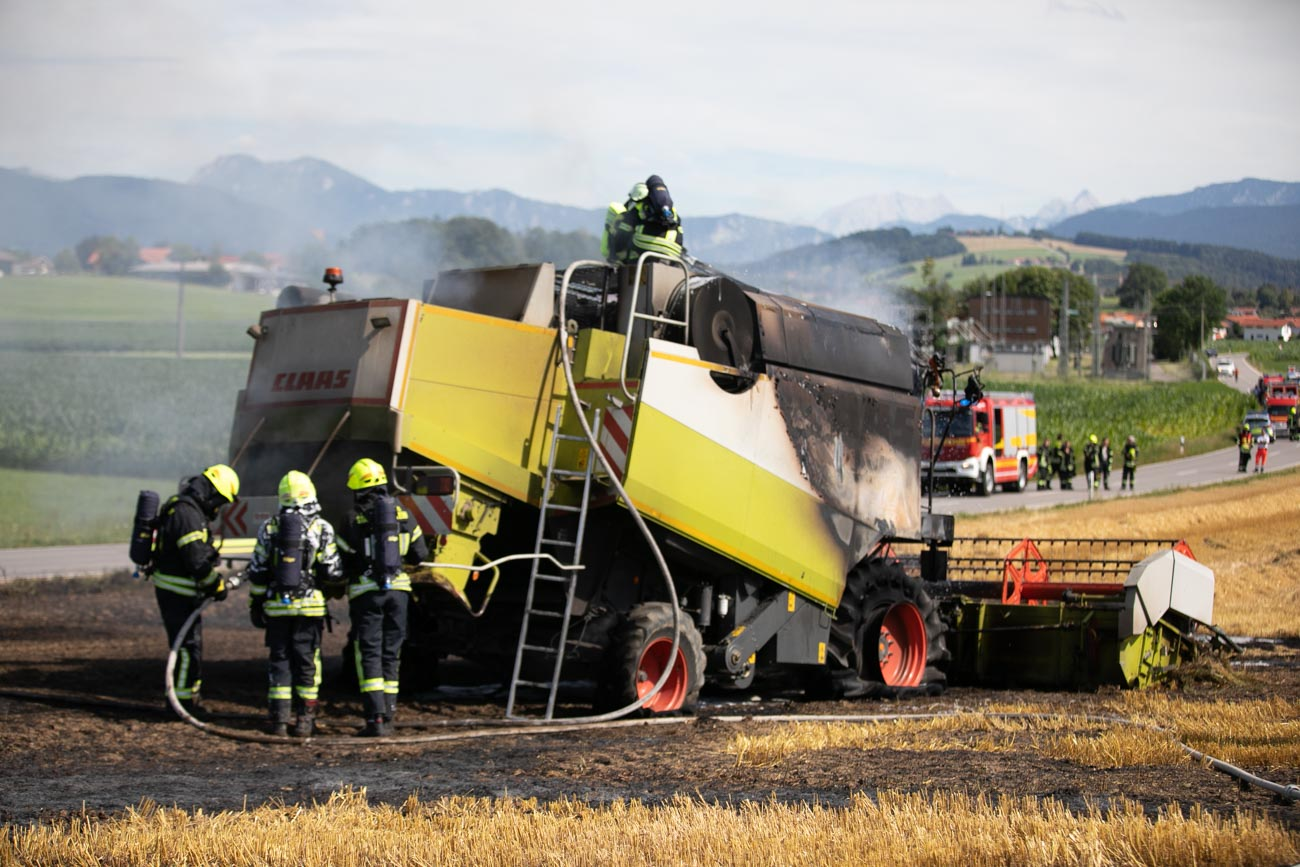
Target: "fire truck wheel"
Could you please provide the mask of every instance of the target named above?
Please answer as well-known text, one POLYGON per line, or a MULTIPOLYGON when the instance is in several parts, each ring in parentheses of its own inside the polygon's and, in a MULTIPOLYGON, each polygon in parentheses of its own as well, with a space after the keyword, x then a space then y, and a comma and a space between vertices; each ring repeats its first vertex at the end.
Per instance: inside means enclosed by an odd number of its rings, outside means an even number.
POLYGON ((979 494, 982 496, 991 496, 996 488, 993 464, 990 462, 981 474, 979 481, 979 494))
MULTIPOLYGON (((673 635, 673 615, 671 605, 663 602, 649 602, 634 607, 615 631, 606 655, 604 670, 598 684, 596 706, 598 710, 609 711, 624 707, 649 692, 668 664, 673 635)), ((689 710, 697 704, 702 683, 705 664, 702 637, 690 616, 684 613, 680 616, 680 635, 673 668, 660 691, 639 711, 643 715, 689 710)))
POLYGON ((1027 462, 1020 461, 1017 480, 1003 485, 1003 490, 1009 492, 1019 492, 1023 491, 1027 488, 1028 480, 1027 462))
POLYGON ((829 669, 819 691, 834 698, 879 697, 941 693, 946 686, 946 665, 950 658, 946 645, 945 627, 939 615, 938 607, 919 579, 907 574, 898 563, 876 559, 862 563, 851 572, 829 636, 829 669))

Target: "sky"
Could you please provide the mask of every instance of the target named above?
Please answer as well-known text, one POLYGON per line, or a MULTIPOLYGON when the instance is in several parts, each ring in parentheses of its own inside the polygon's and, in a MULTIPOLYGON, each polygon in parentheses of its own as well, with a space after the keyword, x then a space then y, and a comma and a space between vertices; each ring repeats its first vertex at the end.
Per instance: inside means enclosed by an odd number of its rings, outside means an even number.
POLYGON ((1051 199, 1071 199, 1086 189, 1105 205, 1245 178, 1300 181, 1300 116, 1294 94, 1300 79, 1300 3, 1295 0, 842 0, 665 4, 411 0, 224 0, 220 4, 173 0, 0 0, 0 165, 58 178, 116 173, 183 181, 218 156, 240 153, 271 161, 317 156, 389 190, 502 188, 533 199, 600 208, 652 172, 664 176, 683 215, 739 213, 801 223, 857 197, 897 193, 920 197, 945 196, 958 211, 1004 218, 1035 213, 1051 199))

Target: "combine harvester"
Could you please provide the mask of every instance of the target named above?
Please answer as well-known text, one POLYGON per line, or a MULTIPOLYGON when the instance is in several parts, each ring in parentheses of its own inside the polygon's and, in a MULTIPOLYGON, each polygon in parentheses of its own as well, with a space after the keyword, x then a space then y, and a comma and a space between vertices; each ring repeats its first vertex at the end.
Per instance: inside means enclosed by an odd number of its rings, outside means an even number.
POLYGON ((402 679, 428 683, 446 654, 487 666, 487 677, 510 684, 506 716, 553 718, 561 678, 595 681, 595 707, 674 711, 694 705, 704 684, 744 689, 760 674, 793 678, 811 694, 842 697, 940 691, 948 680, 1046 686, 1150 683, 1194 653, 1193 629, 1211 622, 1214 576, 1185 550, 1154 542, 1126 561, 1107 560, 1103 584, 1059 583, 1053 569, 1082 567, 1082 556, 1055 563, 1030 543, 953 546, 952 518, 924 513, 921 497, 921 423, 924 386, 943 371, 915 366, 904 333, 873 320, 762 292, 716 272, 697 273, 682 261, 646 253, 634 267, 579 261, 561 274, 550 264, 443 272, 426 287, 423 300, 335 300, 333 268, 321 303, 267 310, 249 332, 256 340, 248 381, 237 402, 230 457, 245 481, 245 497, 221 517, 227 541, 249 536, 275 507, 275 484, 290 469, 307 470, 316 481, 327 517, 339 523, 349 506, 346 469, 361 456, 380 460, 431 541, 432 561, 416 573, 402 679))

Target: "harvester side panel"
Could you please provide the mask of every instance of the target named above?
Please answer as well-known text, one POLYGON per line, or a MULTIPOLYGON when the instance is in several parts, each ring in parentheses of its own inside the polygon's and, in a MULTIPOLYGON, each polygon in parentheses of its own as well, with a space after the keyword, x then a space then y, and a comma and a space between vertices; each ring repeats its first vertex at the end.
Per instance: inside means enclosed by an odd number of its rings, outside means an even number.
POLYGON ((636 506, 652 519, 830 608, 838 604, 847 572, 885 535, 915 535, 919 530, 919 480, 912 462, 882 439, 866 435, 867 443, 849 442, 827 432, 855 429, 834 426, 838 417, 854 399, 914 426, 917 421, 917 403, 882 389, 780 371, 775 379, 759 375, 752 387, 739 394, 727 393, 710 374, 735 372, 701 360, 693 349, 652 339, 632 438, 626 486, 636 506))
POLYGON ((554 330, 432 305, 422 306, 404 411, 402 446, 517 500, 536 502, 540 469, 546 454, 548 423, 553 400, 561 398, 564 386, 557 378, 556 338, 554 330))

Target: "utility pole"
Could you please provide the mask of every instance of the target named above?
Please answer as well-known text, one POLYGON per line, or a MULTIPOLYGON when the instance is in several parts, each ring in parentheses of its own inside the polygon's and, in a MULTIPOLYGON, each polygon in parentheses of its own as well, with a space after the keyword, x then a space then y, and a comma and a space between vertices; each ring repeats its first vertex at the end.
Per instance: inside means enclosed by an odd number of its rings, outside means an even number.
POLYGON ((1092 278, 1094 290, 1094 311, 1092 376, 1099 379, 1101 375, 1101 362, 1102 344, 1100 309, 1100 292, 1098 288, 1096 273, 1092 278))
POLYGON ((1200 307, 1200 327, 1198 351, 1198 355, 1200 359, 1201 375, 1201 380, 1204 381, 1206 377, 1206 366, 1204 348, 1204 300, 1202 299, 1200 307))
POLYGON ((184 261, 178 263, 178 294, 177 317, 177 342, 176 355, 178 359, 183 358, 184 344, 184 261))
POLYGON ((1069 299, 1069 285, 1068 272, 1062 271, 1062 283, 1059 330, 1060 346, 1058 352, 1059 375, 1063 379, 1068 378, 1070 336, 1069 315, 1070 304, 1069 299))

